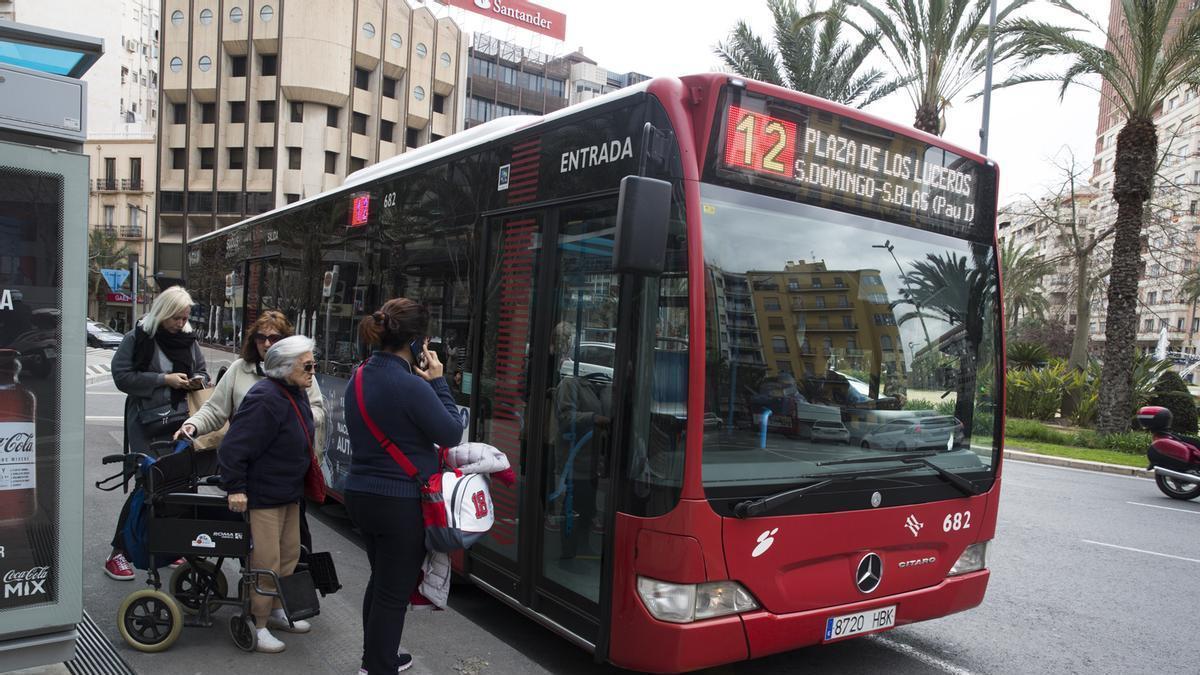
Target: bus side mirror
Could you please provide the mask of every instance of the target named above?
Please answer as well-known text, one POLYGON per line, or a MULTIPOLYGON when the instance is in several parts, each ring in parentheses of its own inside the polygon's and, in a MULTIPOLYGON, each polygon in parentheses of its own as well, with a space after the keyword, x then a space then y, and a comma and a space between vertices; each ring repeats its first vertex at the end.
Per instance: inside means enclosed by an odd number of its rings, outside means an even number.
POLYGON ((613 268, 615 273, 629 273, 650 276, 662 275, 664 268, 672 191, 671 183, 662 180, 637 176, 626 176, 621 182, 618 205, 613 268))

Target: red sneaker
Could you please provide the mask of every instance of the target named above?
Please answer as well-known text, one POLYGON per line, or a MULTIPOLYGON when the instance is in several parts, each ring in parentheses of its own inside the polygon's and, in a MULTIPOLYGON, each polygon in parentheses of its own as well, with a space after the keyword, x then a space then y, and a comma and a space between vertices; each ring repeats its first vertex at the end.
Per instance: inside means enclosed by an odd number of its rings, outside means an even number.
POLYGON ((131 565, 123 553, 116 553, 107 560, 104 567, 106 575, 115 580, 133 580, 136 575, 131 565))

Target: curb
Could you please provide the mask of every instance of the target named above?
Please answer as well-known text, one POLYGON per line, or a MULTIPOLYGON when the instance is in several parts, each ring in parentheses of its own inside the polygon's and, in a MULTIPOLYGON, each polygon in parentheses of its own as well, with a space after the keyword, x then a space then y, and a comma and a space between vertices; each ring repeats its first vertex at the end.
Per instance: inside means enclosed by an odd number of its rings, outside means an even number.
POLYGON ((87 375, 85 379, 85 386, 97 383, 106 380, 111 379, 111 373, 107 371, 103 372, 87 375))
POLYGON ((1085 470, 1118 475, 1123 475, 1144 478, 1153 478, 1154 474, 1149 470, 1135 467, 1039 454, 1022 450, 1006 448, 1004 452, 1004 459, 1085 470))

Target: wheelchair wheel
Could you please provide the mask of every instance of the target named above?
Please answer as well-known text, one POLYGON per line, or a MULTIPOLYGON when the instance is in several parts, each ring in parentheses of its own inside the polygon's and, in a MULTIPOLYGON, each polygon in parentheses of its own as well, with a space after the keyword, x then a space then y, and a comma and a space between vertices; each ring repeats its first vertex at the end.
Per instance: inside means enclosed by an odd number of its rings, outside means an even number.
POLYGON ((253 619, 240 614, 230 618, 229 628, 231 636, 236 646, 244 651, 251 652, 255 651, 257 643, 257 638, 256 627, 253 619))
POLYGON ((198 559, 194 564, 190 561, 179 566, 173 571, 168 587, 183 612, 193 616, 200 612, 202 599, 208 594, 208 610, 210 614, 216 612, 221 606, 221 600, 227 598, 228 590, 228 582, 223 572, 210 562, 198 559))
POLYGON ((151 653, 164 651, 176 641, 182 631, 183 617, 178 605, 170 596, 160 590, 144 589, 132 593, 126 597, 119 608, 117 620, 119 631, 125 641, 132 647, 140 651, 151 653))

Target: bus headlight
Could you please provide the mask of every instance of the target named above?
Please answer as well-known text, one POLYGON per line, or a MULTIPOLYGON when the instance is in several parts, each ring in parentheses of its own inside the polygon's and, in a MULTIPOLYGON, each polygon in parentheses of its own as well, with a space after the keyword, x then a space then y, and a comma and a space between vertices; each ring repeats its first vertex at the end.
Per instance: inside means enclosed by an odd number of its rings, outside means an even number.
POLYGON ((758 609, 758 603, 742 585, 733 581, 708 582, 699 584, 679 584, 639 576, 637 582, 638 593, 647 609, 656 619, 677 623, 685 623, 758 609))
POLYGON ((986 549, 988 542, 980 542, 967 547, 948 573, 948 576, 959 575, 980 570, 985 567, 986 549))

